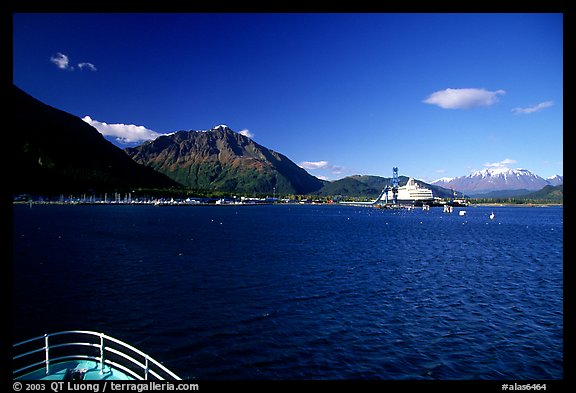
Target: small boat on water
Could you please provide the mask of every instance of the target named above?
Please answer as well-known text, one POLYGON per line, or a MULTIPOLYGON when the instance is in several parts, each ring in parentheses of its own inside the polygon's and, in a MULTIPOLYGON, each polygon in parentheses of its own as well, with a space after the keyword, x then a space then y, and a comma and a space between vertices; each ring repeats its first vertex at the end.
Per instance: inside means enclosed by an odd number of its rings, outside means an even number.
POLYGON ((181 380, 178 376, 163 365, 145 353, 115 338, 97 332, 79 331, 62 331, 32 338, 13 345, 13 380, 60 380, 64 381, 83 380, 181 380))
POLYGON ((449 202, 448 203, 449 205, 455 207, 466 207, 470 204, 464 199, 453 199, 449 202))
POLYGON ((489 215, 490 220, 493 220, 495 217, 494 212, 491 212, 490 217, 489 215))

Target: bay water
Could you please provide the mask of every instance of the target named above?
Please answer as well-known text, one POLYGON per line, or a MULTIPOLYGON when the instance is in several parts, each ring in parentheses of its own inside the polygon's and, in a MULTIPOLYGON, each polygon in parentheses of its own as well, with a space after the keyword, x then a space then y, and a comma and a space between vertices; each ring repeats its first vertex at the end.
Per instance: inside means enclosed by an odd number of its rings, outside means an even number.
POLYGON ((195 206, 13 205, 13 337, 15 341, 62 330, 99 330, 145 351, 185 379, 210 380, 341 379, 562 379, 563 375, 563 207, 467 207, 448 214, 441 209, 387 210, 331 205, 195 206))

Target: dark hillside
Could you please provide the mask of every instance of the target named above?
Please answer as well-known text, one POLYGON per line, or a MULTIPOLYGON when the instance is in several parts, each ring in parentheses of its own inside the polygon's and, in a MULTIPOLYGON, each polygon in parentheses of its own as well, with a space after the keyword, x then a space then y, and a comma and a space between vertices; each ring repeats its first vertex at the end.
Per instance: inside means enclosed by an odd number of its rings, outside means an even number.
POLYGON ((175 187, 177 183, 151 169, 135 163, 126 153, 109 142, 95 129, 77 117, 49 106, 30 96, 13 85, 10 93, 9 136, 11 155, 12 193, 51 193, 123 190, 142 187, 151 188, 175 187))

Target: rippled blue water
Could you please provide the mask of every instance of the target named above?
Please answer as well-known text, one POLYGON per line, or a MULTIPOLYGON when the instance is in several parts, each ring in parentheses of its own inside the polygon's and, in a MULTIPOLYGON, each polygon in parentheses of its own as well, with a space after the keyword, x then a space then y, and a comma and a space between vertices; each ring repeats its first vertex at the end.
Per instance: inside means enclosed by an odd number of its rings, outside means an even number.
POLYGON ((442 213, 442 209, 398 211, 335 206, 281 206, 235 207, 69 206, 13 206, 14 340, 59 330, 82 329, 102 331, 143 349, 184 378, 219 379, 561 379, 563 370, 563 320, 562 307, 563 211, 561 207, 532 208, 510 207, 468 207, 466 216, 442 213), (496 216, 492 222, 488 217, 492 210, 496 216))

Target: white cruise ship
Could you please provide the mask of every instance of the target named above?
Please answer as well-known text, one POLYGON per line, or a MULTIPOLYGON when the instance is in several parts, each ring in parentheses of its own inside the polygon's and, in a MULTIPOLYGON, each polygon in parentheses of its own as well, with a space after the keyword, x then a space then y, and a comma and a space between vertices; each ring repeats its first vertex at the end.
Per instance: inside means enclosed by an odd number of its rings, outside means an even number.
MULTIPOLYGON (((433 201, 434 197, 432 192, 433 191, 429 189, 418 185, 413 178, 409 178, 407 184, 398 188, 398 192, 397 197, 398 203, 409 203, 420 202, 433 201)), ((391 189, 388 192, 388 201, 393 201, 393 193, 391 189)))

